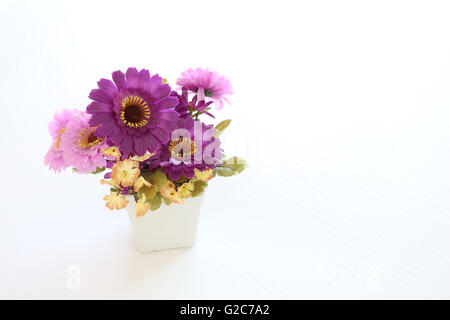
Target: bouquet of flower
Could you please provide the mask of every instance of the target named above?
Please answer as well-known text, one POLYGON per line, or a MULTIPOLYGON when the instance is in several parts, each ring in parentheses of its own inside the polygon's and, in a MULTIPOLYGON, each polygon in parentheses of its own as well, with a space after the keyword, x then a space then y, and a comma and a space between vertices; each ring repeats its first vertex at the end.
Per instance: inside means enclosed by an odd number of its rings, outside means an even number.
POLYGON ((157 210, 163 202, 168 206, 172 203, 183 204, 185 199, 201 195, 207 186, 209 180, 216 176, 231 176, 245 170, 246 164, 241 158, 233 157, 225 160, 223 151, 220 146, 219 137, 232 120, 224 120, 214 127, 199 120, 200 116, 205 115, 213 118, 212 106, 219 110, 223 108, 223 101, 229 103, 227 96, 232 94, 231 84, 229 80, 215 72, 198 68, 185 71, 177 80, 178 91, 172 90, 165 79, 144 69, 139 71, 135 68, 129 68, 126 72, 116 71, 112 73, 112 80, 102 79, 98 80, 98 88, 91 91, 89 97, 92 101, 87 107, 85 112, 76 110, 65 110, 55 115, 49 126, 52 144, 45 157, 45 164, 56 173, 68 167, 73 167, 73 171, 82 174, 92 173, 97 174, 107 170, 101 183, 110 187, 110 194, 104 198, 109 209, 124 209, 134 197, 136 216, 143 216, 150 210, 157 210))

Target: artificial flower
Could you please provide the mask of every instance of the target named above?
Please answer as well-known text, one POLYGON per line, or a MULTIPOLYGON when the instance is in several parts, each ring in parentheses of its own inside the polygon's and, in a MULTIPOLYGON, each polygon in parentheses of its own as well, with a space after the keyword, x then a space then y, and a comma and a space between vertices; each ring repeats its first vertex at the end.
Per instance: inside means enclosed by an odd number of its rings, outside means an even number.
POLYGON ((101 151, 106 145, 104 139, 98 138, 95 134, 95 128, 89 126, 89 115, 85 113, 80 113, 80 115, 74 118, 67 123, 65 130, 62 136, 61 147, 63 152, 64 160, 67 164, 73 167, 80 173, 93 173, 98 168, 106 167, 106 160, 101 151))
POLYGON ((137 161, 129 160, 131 159, 127 159, 123 161, 118 161, 112 168, 112 179, 115 183, 119 184, 124 187, 131 187, 139 176, 140 175, 139 164, 137 161))
POLYGON ((180 96, 177 92, 173 91, 171 94, 179 98, 179 103, 175 109, 180 115, 180 118, 185 118, 195 114, 199 115, 203 113, 207 114, 213 118, 216 118, 212 114, 207 111, 209 106, 213 101, 206 102, 203 100, 197 102, 199 96, 195 95, 191 101, 188 101, 188 90, 183 87, 182 89, 182 93, 180 96))
POLYGON ((116 160, 120 160, 121 156, 121 154, 117 146, 110 146, 112 147, 105 148, 101 150, 104 155, 107 156, 115 158, 116 160))
POLYGON ((227 96, 232 94, 231 82, 226 78, 215 72, 205 69, 197 68, 195 69, 189 69, 181 74, 176 83, 182 88, 184 87, 188 90, 197 93, 199 101, 205 100, 205 97, 209 98, 214 101, 217 109, 223 109, 223 101, 229 102, 227 96))
POLYGON ((64 160, 62 150, 60 150, 56 143, 52 143, 44 158, 44 165, 48 166, 50 169, 56 172, 59 172, 64 169, 68 167, 64 160))
POLYGON ((85 173, 102 174, 101 184, 110 187, 111 193, 104 197, 106 207, 110 209, 122 209, 128 206, 132 196, 137 218, 144 216, 150 210, 157 210, 163 202, 167 205, 174 203, 183 204, 185 198, 201 196, 213 176, 230 176, 241 172, 247 165, 235 157, 224 161, 219 137, 231 121, 225 120, 214 126, 197 121, 199 115, 206 114, 214 118, 210 111, 214 102, 217 109, 221 109, 232 93, 230 81, 217 73, 206 69, 189 69, 181 74, 177 81, 179 91, 172 91, 166 80, 155 74, 151 76, 149 71, 144 69, 128 68, 126 72, 116 71, 112 73, 112 80, 101 79, 97 82, 98 88, 92 89, 88 97, 92 100, 84 112, 73 110, 65 110, 55 115, 48 128, 52 138, 51 147, 45 157, 45 163, 52 170, 59 171, 69 166, 73 166, 74 172, 85 173), (104 173, 105 169, 111 169, 104 173))
POLYGON ((66 109, 64 109, 60 112, 56 112, 51 122, 49 123, 48 128, 49 132, 53 139, 58 140, 56 141, 61 141, 61 137, 66 125, 73 117, 78 116, 82 113, 81 112, 77 110, 73 109, 72 110, 66 109))
POLYGON ((134 191, 137 192, 141 189, 144 185, 150 188, 153 185, 147 181, 144 177, 141 176, 135 180, 134 185, 134 191))
POLYGON ((185 119, 181 119, 177 122, 178 128, 187 130, 191 137, 183 137, 169 142, 168 146, 161 150, 161 166, 164 173, 173 181, 180 179, 182 175, 189 179, 194 178, 194 169, 196 168, 202 172, 208 168, 214 169, 223 157, 222 151, 220 148, 220 140, 213 137, 208 134, 213 127, 212 125, 206 125, 197 120, 202 130, 201 136, 197 138, 201 141, 195 141, 194 132, 195 121, 190 117, 185 119))
POLYGON ((69 165, 64 161, 63 152, 61 148, 61 144, 62 136, 66 129, 67 124, 71 119, 80 114, 80 112, 76 110, 71 110, 65 109, 60 112, 55 113, 54 117, 47 127, 52 138, 51 146, 46 154, 44 160, 44 164, 56 172, 59 172, 63 169, 67 168, 69 165))
MULTIPOLYGON (((158 150, 153 156, 146 160, 142 162, 141 161, 141 166, 146 168, 147 170, 152 172, 159 168, 160 168, 160 164, 162 160, 162 154, 161 150, 158 150)), ((167 148, 167 146, 163 145, 162 148, 167 148)))
POLYGON ((105 180, 103 179, 99 182, 103 185, 105 185, 106 184, 116 188, 119 189, 121 188, 119 184, 115 181, 111 179, 112 180, 105 180))
POLYGON ((135 205, 136 215, 138 217, 144 216, 150 209, 151 205, 146 201, 146 197, 143 193, 141 197, 135 205))
POLYGON ((187 89, 183 88, 181 96, 178 92, 174 91, 171 92, 171 96, 173 96, 177 98, 178 99, 178 103, 175 109, 179 114, 180 118, 185 118, 191 116, 189 115, 189 111, 187 108, 188 98, 188 94, 187 89))
POLYGON ((197 101, 198 95, 195 95, 191 101, 187 104, 187 109, 192 113, 193 113, 197 112, 198 114, 199 115, 204 113, 213 118, 215 118, 214 115, 213 115, 207 111, 210 104, 212 104, 212 101, 206 102, 204 101, 206 100, 202 100, 197 103, 197 101))
POLYGON ((159 189, 161 196, 175 203, 181 204, 185 203, 181 197, 177 192, 175 188, 175 184, 171 181, 167 181, 167 182, 164 186, 159 189))
POLYGON ((113 82, 104 78, 98 81, 98 89, 92 90, 89 96, 93 101, 87 108, 87 112, 93 115, 90 121, 91 126, 98 126, 96 132, 97 136, 106 138, 109 143, 118 147, 124 159, 131 155, 143 156, 147 151, 154 152, 163 144, 169 141, 171 132, 175 129, 179 115, 174 109, 178 102, 177 97, 171 96, 171 89, 169 85, 162 83, 162 78, 157 75, 150 76, 149 71, 144 69, 139 71, 135 68, 129 68, 125 74, 119 70, 112 73, 113 82))
POLYGON ((213 172, 213 170, 209 168, 203 171, 201 171, 196 168, 195 167, 194 172, 195 178, 204 182, 206 182, 210 180, 214 177, 213 172))
POLYGON ((182 199, 185 199, 191 196, 194 189, 195 188, 194 183, 191 179, 189 182, 186 182, 182 184, 182 185, 178 187, 177 192, 182 199))
POLYGON ((105 206, 111 210, 115 209, 119 210, 125 208, 128 204, 129 202, 124 196, 120 195, 116 192, 111 192, 111 194, 104 197, 104 200, 108 202, 106 202, 105 206))

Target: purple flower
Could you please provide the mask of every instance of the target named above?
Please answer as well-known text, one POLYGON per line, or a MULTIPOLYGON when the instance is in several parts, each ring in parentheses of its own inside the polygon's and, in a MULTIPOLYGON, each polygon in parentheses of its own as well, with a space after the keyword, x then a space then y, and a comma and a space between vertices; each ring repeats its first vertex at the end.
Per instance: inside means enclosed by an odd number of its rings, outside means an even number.
POLYGON ((230 102, 226 96, 232 94, 231 82, 226 78, 215 72, 205 69, 197 68, 195 69, 189 69, 181 74, 181 76, 177 79, 177 83, 181 88, 184 87, 188 90, 197 93, 199 101, 205 100, 205 97, 212 99, 219 110, 223 108, 223 101, 230 102))
POLYGON ((193 116, 197 111, 199 115, 203 113, 208 115, 213 118, 216 118, 212 114, 207 111, 209 106, 209 105, 213 103, 212 101, 206 102, 202 100, 197 103, 198 96, 196 94, 191 101, 188 101, 188 90, 183 87, 182 89, 182 93, 180 96, 177 92, 173 91, 171 95, 176 96, 179 100, 179 104, 177 105, 176 110, 180 115, 181 118, 185 118, 189 116, 193 116))
POLYGON ((104 138, 98 138, 95 133, 96 128, 90 127, 89 123, 90 115, 83 113, 79 116, 74 118, 67 123, 65 131, 62 138, 61 147, 63 153, 64 161, 70 166, 74 167, 80 173, 93 173, 97 168, 102 168, 106 166, 106 160, 100 149, 107 147, 104 138))
POLYGON ((210 104, 212 104, 212 101, 206 102, 204 101, 206 100, 202 100, 197 103, 197 101, 198 95, 195 95, 191 101, 186 106, 189 111, 193 113, 195 112, 199 112, 199 114, 202 114, 203 113, 208 115, 213 118, 215 118, 214 115, 213 115, 207 111, 210 104))
POLYGON ((61 150, 54 145, 56 144, 52 144, 45 156, 44 161, 44 165, 48 166, 49 168, 50 169, 56 172, 59 172, 64 169, 68 167, 64 160, 62 150, 61 150))
POLYGON ((48 126, 49 133, 52 137, 52 143, 50 148, 45 156, 44 164, 48 166, 52 171, 59 172, 63 169, 67 168, 68 164, 64 161, 63 154, 61 147, 62 136, 66 129, 66 126, 69 121, 75 117, 80 115, 81 111, 64 109, 59 113, 55 113, 54 117, 48 126))
POLYGON ((163 161, 162 156, 163 158, 163 153, 161 150, 161 149, 165 149, 168 147, 165 145, 163 145, 160 150, 157 151, 156 154, 151 157, 147 160, 141 163, 141 169, 144 168, 145 168, 150 171, 153 171, 159 168, 160 167, 160 163, 163 161))
POLYGON ((183 129, 188 135, 170 141, 167 146, 163 146, 161 150, 161 165, 163 172, 167 174, 171 180, 178 180, 182 175, 191 180, 194 176, 194 169, 196 168, 201 171, 208 169, 206 168, 214 169, 216 164, 220 162, 223 156, 223 151, 220 147, 220 140, 215 138, 212 134, 214 132, 213 125, 206 125, 189 117, 185 119, 180 119, 177 123, 179 129, 183 129), (196 132, 201 130, 201 134, 196 132), (193 129, 197 126, 196 130, 193 129))
POLYGON ((189 116, 189 111, 187 108, 188 98, 188 94, 186 90, 183 90, 181 95, 174 91, 171 92, 171 96, 177 97, 178 101, 178 103, 175 109, 179 114, 180 116, 180 118, 185 118, 189 116))
POLYGON ((89 96, 94 101, 87 108, 87 112, 93 115, 89 123, 92 127, 97 127, 95 135, 101 138, 107 138, 107 142, 118 147, 124 159, 131 154, 141 156, 148 152, 154 152, 158 150, 161 144, 167 143, 170 138, 170 134, 176 127, 176 122, 179 118, 179 114, 174 109, 179 102, 178 98, 170 95, 171 89, 169 85, 162 83, 162 78, 157 75, 150 76, 149 71, 144 69, 139 71, 135 68, 129 68, 125 74, 119 70, 112 73, 113 82, 103 78, 97 83, 99 88, 92 90, 89 96))

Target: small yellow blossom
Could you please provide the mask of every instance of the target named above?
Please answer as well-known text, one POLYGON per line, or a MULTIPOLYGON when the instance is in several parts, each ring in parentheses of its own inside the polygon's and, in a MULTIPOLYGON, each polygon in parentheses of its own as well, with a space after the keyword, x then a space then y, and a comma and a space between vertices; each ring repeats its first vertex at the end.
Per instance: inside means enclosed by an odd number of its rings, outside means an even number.
POLYGON ((127 159, 123 161, 119 161, 113 166, 112 171, 112 180, 116 183, 121 185, 124 187, 131 187, 139 176, 140 175, 139 164, 137 161, 129 160, 131 159, 127 159))
POLYGON ((104 205, 111 210, 115 209, 119 210, 124 208, 128 205, 129 201, 122 195, 120 195, 116 192, 112 192, 110 195, 106 196, 102 199, 108 202, 104 205))
POLYGON ((138 192, 144 185, 150 188, 153 185, 150 183, 141 176, 139 178, 138 177, 134 183, 134 191, 138 192))
POLYGON ((177 191, 181 198, 184 199, 185 199, 191 196, 191 195, 194 190, 194 183, 191 179, 191 181, 183 183, 178 189, 177 191))
POLYGON ((195 178, 204 182, 206 182, 210 180, 214 177, 212 169, 207 169, 203 171, 201 171, 196 168, 194 169, 195 177, 195 178))
POLYGON ((144 216, 149 210, 151 206, 150 203, 146 202, 146 197, 144 193, 135 205, 136 215, 138 217, 144 216))
POLYGON ((147 160, 156 154, 157 153, 151 153, 147 152, 145 155, 141 156, 134 156, 130 158, 132 160, 142 162, 147 160))
POLYGON ((101 150, 103 154, 107 156, 111 156, 117 159, 118 160, 120 160, 121 156, 121 154, 117 146, 111 146, 113 147, 105 148, 101 150))
POLYGON ((183 199, 180 196, 176 191, 174 183, 170 181, 168 181, 164 186, 159 189, 160 192, 163 197, 175 203, 182 204, 184 203, 183 199))
POLYGON ((112 186, 110 187, 120 188, 120 187, 115 181, 111 180, 105 180, 103 179, 99 182, 103 185, 105 185, 106 184, 112 186))

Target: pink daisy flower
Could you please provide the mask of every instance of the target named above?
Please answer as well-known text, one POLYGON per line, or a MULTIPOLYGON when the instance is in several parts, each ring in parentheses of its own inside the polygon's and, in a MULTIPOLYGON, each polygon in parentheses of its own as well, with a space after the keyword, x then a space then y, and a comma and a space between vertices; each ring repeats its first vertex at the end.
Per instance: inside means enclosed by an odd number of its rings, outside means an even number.
POLYGON ((44 158, 44 164, 50 168, 52 170, 56 172, 59 172, 64 169, 68 167, 63 158, 62 152, 63 151, 56 147, 55 143, 54 142, 46 154, 44 158))
POLYGON ((230 103, 226 96, 233 94, 232 90, 231 83, 228 79, 216 72, 211 71, 207 69, 195 68, 197 69, 189 69, 182 73, 181 75, 177 80, 176 84, 183 88, 183 87, 190 91, 197 93, 199 101, 209 98, 214 101, 217 109, 223 109, 223 101, 230 103))
POLYGON ((95 135, 96 127, 91 127, 89 124, 90 116, 86 113, 81 113, 79 117, 75 117, 67 123, 65 132, 63 134, 61 144, 61 148, 63 152, 63 157, 66 164, 75 168, 80 173, 91 173, 96 171, 97 167, 101 168, 106 166, 106 159, 100 150, 108 146, 103 138, 99 138, 95 135))
POLYGON ((61 146, 62 136, 65 130, 67 123, 74 117, 78 116, 80 112, 76 110, 71 110, 65 109, 60 112, 55 113, 54 117, 47 127, 52 138, 52 143, 50 148, 45 156, 44 160, 44 164, 56 172, 59 172, 63 169, 67 168, 68 166, 63 158, 63 152, 61 146))

